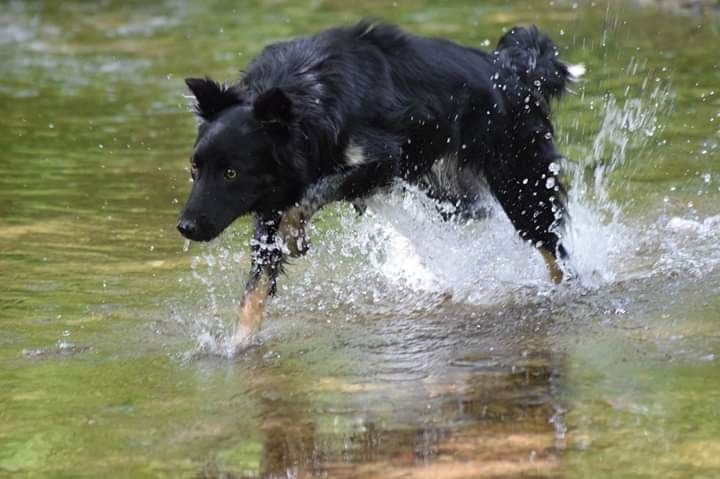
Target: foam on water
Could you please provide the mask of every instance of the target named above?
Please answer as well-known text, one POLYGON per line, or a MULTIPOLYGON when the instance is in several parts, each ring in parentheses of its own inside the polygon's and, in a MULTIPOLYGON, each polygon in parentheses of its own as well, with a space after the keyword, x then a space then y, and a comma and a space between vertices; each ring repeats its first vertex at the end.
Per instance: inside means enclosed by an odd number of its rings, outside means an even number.
MULTIPOLYGON (((720 236, 720 215, 704 219, 673 217, 659 209, 655 219, 643 224, 625 219, 622 207, 610 195, 614 172, 625 165, 630 151, 634 161, 651 161, 659 145, 655 140, 673 103, 668 89, 645 90, 645 84, 639 95, 619 100, 611 96, 605 97, 600 111, 599 129, 591 145, 574 161, 563 161, 571 220, 563 235, 577 280, 557 286, 551 283, 545 266, 536 250, 520 240, 499 206, 490 208, 494 213, 486 220, 460 224, 442 221, 436 203, 414 187, 399 184, 391 193, 370 200, 365 215, 359 216, 348 206, 339 206, 322 213, 323 223, 340 224, 322 232, 315 226, 308 228, 313 245, 307 257, 292 261, 268 312, 288 317, 303 312, 361 317, 431 310, 444 302, 464 303, 484 308, 509 302, 520 303, 564 291, 557 301, 571 301, 574 295, 595 291, 619 281, 681 271, 696 275, 706 274, 720 263, 720 254, 714 246, 720 236)), ((193 258, 193 274, 208 307, 182 322, 189 324, 200 354, 233 355, 233 321, 240 299, 247 262, 246 239, 235 238, 231 232, 193 258)))

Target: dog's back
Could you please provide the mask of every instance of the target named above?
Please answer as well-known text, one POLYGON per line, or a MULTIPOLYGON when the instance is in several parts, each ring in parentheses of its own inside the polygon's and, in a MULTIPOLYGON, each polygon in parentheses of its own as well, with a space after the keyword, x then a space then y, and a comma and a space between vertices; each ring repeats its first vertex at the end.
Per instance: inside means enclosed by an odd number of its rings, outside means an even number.
POLYGON ((454 203, 463 218, 476 216, 484 192, 488 190, 499 202, 522 237, 553 256, 566 254, 559 242, 560 229, 566 216, 559 174, 559 156, 553 144, 553 127, 550 121, 550 100, 561 96, 572 77, 567 65, 559 59, 556 45, 534 27, 512 29, 502 37, 493 53, 462 46, 447 40, 417 37, 390 25, 363 22, 354 26, 331 29, 316 35, 270 46, 249 67, 242 81, 247 90, 260 92, 271 86, 279 86, 291 98, 302 143, 312 145, 309 150, 295 146, 296 155, 303 155, 304 168, 309 184, 344 169, 367 163, 392 162, 393 173, 364 178, 357 191, 347 191, 332 199, 352 199, 384 186, 396 177, 424 186, 431 196, 454 203))
MULTIPOLYGON (((474 144, 483 143, 488 147, 507 138, 506 132, 517 120, 517 115, 537 114, 543 118, 549 115, 549 99, 560 95, 571 77, 565 65, 558 59, 556 46, 535 28, 514 28, 502 38, 494 52, 488 53, 475 48, 461 46, 447 40, 416 37, 390 25, 362 22, 354 26, 331 29, 312 36, 271 45, 249 65, 242 81, 245 88, 256 93, 278 85, 292 98, 298 120, 307 124, 309 130, 329 135, 339 148, 335 153, 346 151, 356 129, 380 130, 389 152, 399 154, 405 145, 393 145, 393 140, 404 143, 433 129, 445 135, 445 144, 423 147, 423 158, 408 158, 402 173, 411 179, 425 173, 435 160, 448 154, 461 154, 459 120, 464 116, 486 116, 468 139, 474 144)), ((334 167, 345 161, 344 155, 330 155, 333 161, 321 166, 334 167)), ((480 158, 475 155, 469 162, 478 162, 480 158)))

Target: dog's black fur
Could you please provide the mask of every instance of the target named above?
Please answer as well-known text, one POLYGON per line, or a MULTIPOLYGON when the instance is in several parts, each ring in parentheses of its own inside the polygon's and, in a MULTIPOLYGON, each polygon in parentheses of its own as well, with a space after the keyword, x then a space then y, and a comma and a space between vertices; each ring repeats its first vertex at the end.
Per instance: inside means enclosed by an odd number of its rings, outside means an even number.
POLYGON ((316 35, 270 45, 252 61, 239 82, 226 87, 207 78, 185 80, 195 97, 199 129, 192 157, 193 189, 177 226, 186 238, 202 241, 213 239, 238 217, 252 212, 256 218, 252 271, 248 289, 252 291, 262 273, 268 276, 270 294, 274 289, 277 274, 288 251, 287 238, 295 238, 299 244, 288 247, 290 252, 304 252, 302 225, 318 208, 338 200, 356 201, 387 187, 397 179, 420 185, 435 199, 451 201, 460 217, 475 216, 475 206, 485 188, 492 192, 521 236, 555 258, 567 256, 559 237, 566 214, 557 165, 560 156, 553 143, 549 101, 562 95, 572 76, 553 42, 535 28, 515 27, 501 38, 496 49, 489 53, 445 40, 416 37, 390 25, 363 22, 354 26, 330 29, 316 35), (292 234, 279 237, 285 220, 292 234))

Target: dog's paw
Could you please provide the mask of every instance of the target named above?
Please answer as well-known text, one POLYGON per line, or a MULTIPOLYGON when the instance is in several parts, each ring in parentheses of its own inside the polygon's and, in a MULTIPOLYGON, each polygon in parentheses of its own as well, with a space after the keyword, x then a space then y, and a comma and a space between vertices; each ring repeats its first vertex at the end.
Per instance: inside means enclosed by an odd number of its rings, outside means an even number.
POLYGON ((226 350, 226 355, 229 357, 236 357, 243 354, 256 347, 261 345, 262 341, 256 331, 250 331, 245 328, 239 329, 228 339, 226 350))
POLYGON ((254 335, 254 331, 242 325, 238 325, 236 330, 232 336, 230 343, 233 347, 245 347, 251 343, 254 335))

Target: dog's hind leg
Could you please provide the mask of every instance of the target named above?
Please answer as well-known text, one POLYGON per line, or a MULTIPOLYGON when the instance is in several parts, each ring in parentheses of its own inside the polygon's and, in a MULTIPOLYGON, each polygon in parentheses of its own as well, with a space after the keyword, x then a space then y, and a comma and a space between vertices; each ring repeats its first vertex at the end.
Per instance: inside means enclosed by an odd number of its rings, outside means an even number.
POLYGON ((514 137, 515 143, 506 154, 486 161, 486 175, 492 191, 521 237, 530 242, 539 249, 547 265, 551 279, 556 283, 562 281, 568 255, 561 242, 562 227, 568 218, 564 201, 565 193, 558 177, 560 157, 553 144, 549 128, 524 128, 514 137))

